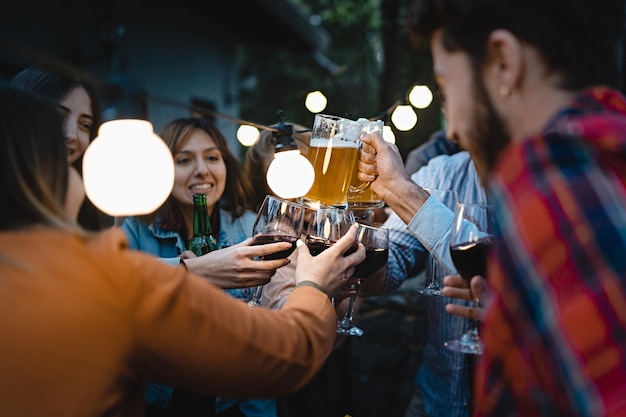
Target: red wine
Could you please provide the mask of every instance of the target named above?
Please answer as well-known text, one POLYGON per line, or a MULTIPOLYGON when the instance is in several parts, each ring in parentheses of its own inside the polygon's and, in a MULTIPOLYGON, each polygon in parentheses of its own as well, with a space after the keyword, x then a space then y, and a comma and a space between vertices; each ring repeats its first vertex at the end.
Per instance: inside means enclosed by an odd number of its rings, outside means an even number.
MULTIPOLYGON (((332 246, 335 242, 330 240, 312 236, 308 236, 305 238, 305 242, 312 256, 316 256, 328 248, 332 246)), ((354 243, 344 254, 345 257, 357 251, 358 246, 354 243)))
POLYGON ((377 271, 385 265, 386 265, 388 258, 388 249, 378 248, 366 248, 366 259, 360 264, 356 266, 353 276, 361 278, 365 278, 371 275, 377 271))
POLYGON ((293 253, 296 248, 296 244, 297 238, 293 236, 281 235, 255 235, 254 238, 254 245, 260 245, 281 242, 286 242, 291 243, 292 247, 282 251, 275 252, 264 256, 263 255, 262 260, 274 260, 279 259, 286 258, 293 253))
POLYGON ((474 242, 458 244, 450 247, 450 252, 452 260, 458 272, 465 281, 469 283, 473 276, 478 275, 485 277, 486 271, 487 255, 492 242, 491 237, 487 237, 474 242))

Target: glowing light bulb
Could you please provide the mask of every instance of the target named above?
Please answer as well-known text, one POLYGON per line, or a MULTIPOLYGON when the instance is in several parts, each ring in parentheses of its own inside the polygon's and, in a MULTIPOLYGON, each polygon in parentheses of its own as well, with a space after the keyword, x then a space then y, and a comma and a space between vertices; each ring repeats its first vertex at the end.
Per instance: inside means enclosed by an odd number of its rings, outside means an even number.
POLYGON ((391 116, 391 120, 396 128, 401 131, 407 131, 412 129, 416 125, 417 121, 417 116, 411 105, 398 105, 394 110, 391 116))
POLYGON ((411 90, 408 96, 409 101, 414 108, 423 109, 429 106, 433 99, 433 95, 431 91, 428 86, 424 85, 415 85, 411 90))
POLYGON ((298 150, 290 150, 286 151, 276 152, 274 159, 268 168, 266 176, 268 185, 273 192, 278 196, 287 199, 297 198, 305 195, 313 185, 315 174, 312 166, 308 159, 302 156, 298 150))
POLYGON ((318 113, 322 111, 326 108, 327 103, 327 99, 321 91, 314 91, 307 94, 305 101, 305 106, 310 112, 314 113, 318 113))
POLYGON ((174 163, 170 150, 160 137, 154 134, 152 124, 144 120, 125 119, 106 122, 99 128, 99 135, 86 149, 83 160, 83 178, 86 195, 100 210, 112 216, 131 216, 151 213, 163 204, 170 194, 174 183, 174 163))
POLYGON ((258 140, 259 136, 259 130, 255 126, 249 125, 241 125, 238 129, 236 135, 239 142, 244 146, 252 146, 258 140))

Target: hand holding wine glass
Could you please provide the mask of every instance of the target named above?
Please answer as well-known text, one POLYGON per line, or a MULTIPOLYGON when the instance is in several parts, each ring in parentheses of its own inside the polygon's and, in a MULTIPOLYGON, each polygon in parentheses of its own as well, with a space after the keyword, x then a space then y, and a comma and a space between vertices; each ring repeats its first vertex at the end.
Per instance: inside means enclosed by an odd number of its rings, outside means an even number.
MULTIPOLYGON (((418 293, 429 296, 442 296, 442 291, 439 285, 438 278, 443 276, 450 272, 446 267, 446 266, 437 261, 434 257, 428 254, 426 273, 426 276, 429 281, 427 285, 422 289, 418 290, 418 293)), ((456 205, 459 201, 458 194, 455 190, 437 189, 424 188, 431 196, 438 199, 443 204, 451 210, 454 210, 456 205)))
POLYGON ((353 273, 355 266, 365 261, 365 250, 362 244, 355 245, 357 238, 358 226, 354 224, 347 228, 343 236, 314 256, 308 248, 302 247, 302 241, 298 242, 299 247, 297 255, 296 286, 304 285, 308 281, 312 281, 316 284, 331 298, 337 295, 346 285, 353 273))
MULTIPOLYGON (((488 291, 488 286, 486 280, 480 276, 474 276, 470 282, 470 287, 467 286, 467 282, 459 275, 449 275, 444 278, 444 287, 442 291, 442 295, 452 298, 470 301, 477 299, 482 300, 488 291)), ((446 313, 461 317, 480 320, 482 312, 479 306, 475 307, 454 303, 450 303, 446 305, 446 313)))
MULTIPOLYGON (((352 211, 339 208, 321 208, 313 212, 309 221, 306 233, 305 242, 312 256, 316 256, 331 246, 337 241, 349 230, 351 225, 355 224, 355 220, 352 211)), ((345 254, 347 255, 355 251, 357 242, 355 241, 353 247, 345 254)))
POLYGON ((254 244, 254 239, 250 237, 242 242, 213 251, 201 256, 196 256, 192 251, 186 251, 180 254, 179 258, 183 259, 188 270, 205 278, 219 287, 225 289, 248 288, 266 284, 272 277, 277 269, 290 263, 288 259, 278 259, 270 261, 259 262, 259 260, 269 254, 290 248, 288 243, 280 242, 259 246, 254 244))
MULTIPOLYGON (((366 251, 366 257, 365 261, 356 266, 353 276, 362 279, 366 279, 381 268, 386 265, 388 259, 389 245, 389 230, 388 228, 362 224, 359 227, 358 238, 360 243, 364 244, 366 251)), ((360 284, 360 279, 358 283, 353 285, 355 292, 350 298, 349 305, 343 318, 338 322, 337 333, 354 336, 362 336, 364 332, 353 323, 353 315, 354 305, 360 284)))
MULTIPOLYGON (((292 245, 288 249, 266 255, 261 258, 263 260, 273 260, 283 258, 287 258, 296 248, 296 242, 299 238, 301 234, 304 220, 304 206, 296 202, 287 200, 267 194, 258 212, 253 228, 253 235, 254 243, 258 245, 263 245, 278 242, 287 242, 292 245)), ((260 305, 262 286, 258 286, 253 297, 248 304, 253 307, 260 305)))
MULTIPOLYGON (((484 204, 468 204, 460 203, 456 205, 450 237, 450 251, 452 260, 459 274, 465 281, 468 288, 472 278, 477 275, 485 278, 488 252, 492 243, 495 223, 492 207, 484 204)), ((482 354, 484 350, 484 345, 478 334, 477 322, 472 318, 470 328, 460 339, 446 342, 445 346, 452 350, 472 354, 482 354)), ((473 303, 475 308, 479 300, 476 295, 472 294, 473 303)))

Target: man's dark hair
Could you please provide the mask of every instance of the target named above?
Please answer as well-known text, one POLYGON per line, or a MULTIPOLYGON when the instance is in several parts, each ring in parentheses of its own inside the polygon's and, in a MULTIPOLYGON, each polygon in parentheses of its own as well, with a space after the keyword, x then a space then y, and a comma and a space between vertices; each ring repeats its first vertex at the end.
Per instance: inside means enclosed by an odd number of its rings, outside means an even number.
POLYGON ((549 70, 563 75, 561 87, 572 90, 585 88, 595 85, 619 86, 625 5, 624 0, 415 0, 407 17, 409 31, 417 42, 428 42, 435 30, 442 29, 444 47, 450 51, 464 51, 469 55, 475 69, 479 69, 486 59, 486 40, 490 33, 497 29, 507 30, 523 41, 533 46, 539 50, 549 70))

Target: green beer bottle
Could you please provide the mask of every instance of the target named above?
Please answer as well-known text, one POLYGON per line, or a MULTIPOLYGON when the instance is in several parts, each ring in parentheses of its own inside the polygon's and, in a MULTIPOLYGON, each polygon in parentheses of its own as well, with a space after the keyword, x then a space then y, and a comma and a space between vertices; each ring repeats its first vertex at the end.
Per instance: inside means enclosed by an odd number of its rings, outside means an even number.
POLYGON ((194 208, 194 213, 193 236, 189 243, 189 249, 194 252, 197 256, 200 256, 217 249, 217 242, 212 234, 210 222, 208 214, 206 198, 206 194, 193 194, 194 208))

